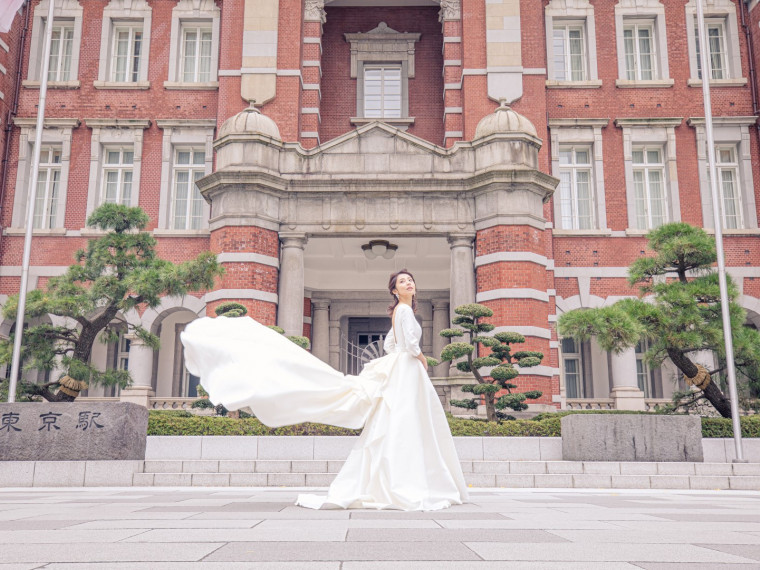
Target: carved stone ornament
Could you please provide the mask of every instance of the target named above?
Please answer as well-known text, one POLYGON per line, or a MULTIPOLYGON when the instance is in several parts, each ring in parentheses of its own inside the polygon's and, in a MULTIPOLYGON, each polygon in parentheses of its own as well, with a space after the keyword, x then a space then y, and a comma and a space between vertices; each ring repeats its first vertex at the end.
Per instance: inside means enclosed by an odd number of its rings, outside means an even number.
POLYGON ((454 20, 459 20, 461 17, 461 4, 460 0, 441 0, 440 2, 439 21, 454 20))
POLYGON ((304 11, 304 21, 316 21, 322 23, 326 23, 326 13, 324 9, 325 0, 305 0, 304 11))

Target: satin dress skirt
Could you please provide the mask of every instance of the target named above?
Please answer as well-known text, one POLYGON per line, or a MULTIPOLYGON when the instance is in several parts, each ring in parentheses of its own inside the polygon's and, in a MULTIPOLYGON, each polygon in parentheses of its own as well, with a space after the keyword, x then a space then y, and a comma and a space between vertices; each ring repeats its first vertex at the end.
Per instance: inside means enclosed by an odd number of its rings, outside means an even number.
POLYGON ((249 407, 259 420, 271 427, 311 422, 364 430, 325 496, 299 495, 297 504, 310 508, 365 508, 415 510, 436 510, 467 501, 467 489, 448 424, 438 397, 422 364, 408 351, 393 352, 366 364, 359 375, 344 375, 279 334, 248 317, 234 318, 200 318, 190 323, 181 335, 187 369, 199 377, 212 402, 223 405, 230 410, 249 407))

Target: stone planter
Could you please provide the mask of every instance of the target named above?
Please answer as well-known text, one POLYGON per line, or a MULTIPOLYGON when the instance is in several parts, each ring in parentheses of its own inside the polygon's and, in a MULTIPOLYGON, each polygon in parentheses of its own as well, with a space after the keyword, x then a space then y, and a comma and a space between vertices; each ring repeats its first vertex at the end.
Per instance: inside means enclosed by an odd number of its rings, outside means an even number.
POLYGON ((148 416, 148 411, 145 407, 130 403, 110 402, 34 403, 0 403, 0 461, 131 460, 141 460, 145 458, 148 416))

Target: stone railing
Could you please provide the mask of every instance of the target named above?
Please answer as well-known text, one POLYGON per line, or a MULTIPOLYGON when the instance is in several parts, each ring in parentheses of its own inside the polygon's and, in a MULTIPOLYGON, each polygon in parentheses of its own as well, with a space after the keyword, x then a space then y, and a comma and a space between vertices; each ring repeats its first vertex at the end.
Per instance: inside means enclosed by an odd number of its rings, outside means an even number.
MULTIPOLYGON (((195 397, 153 397, 149 399, 149 409, 162 410, 190 410, 194 401, 200 399, 195 397)), ((120 397, 80 397, 76 401, 87 402, 118 402, 120 397)))
POLYGON ((672 403, 672 400, 668 398, 646 398, 645 401, 645 407, 646 411, 651 411, 651 412, 659 410, 663 408, 668 404, 672 403))
POLYGON ((613 400, 609 398, 579 398, 575 399, 566 399, 566 410, 610 410, 615 409, 613 400))

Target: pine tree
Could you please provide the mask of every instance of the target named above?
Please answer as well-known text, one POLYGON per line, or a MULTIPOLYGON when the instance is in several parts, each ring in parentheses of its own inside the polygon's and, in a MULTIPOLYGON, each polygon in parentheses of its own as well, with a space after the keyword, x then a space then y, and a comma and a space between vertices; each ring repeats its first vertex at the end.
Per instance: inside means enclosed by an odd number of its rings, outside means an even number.
MULTIPOLYGON (((544 356, 541 352, 527 351, 512 352, 512 345, 526 342, 524 336, 513 332, 499 332, 492 336, 485 336, 481 334, 493 331, 494 325, 480 321, 493 315, 493 311, 484 305, 476 304, 465 304, 455 308, 455 312, 458 316, 453 319, 453 324, 462 328, 451 328, 440 331, 441 336, 452 339, 467 336, 467 342, 452 342, 445 347, 441 354, 441 361, 451 361, 462 358, 456 365, 459 371, 472 373, 478 383, 462 386, 462 391, 473 393, 477 398, 462 400, 451 400, 450 405, 467 409, 476 409, 481 395, 485 400, 487 420, 492 421, 507 418, 507 414, 495 411, 508 408, 517 411, 528 409, 525 399, 536 399, 542 397, 542 392, 535 390, 523 392, 512 392, 519 387, 510 382, 520 374, 515 364, 521 367, 530 367, 539 365, 544 356), (489 356, 474 357, 477 344, 490 348, 489 356), (490 379, 479 370, 491 366, 490 379), (507 393, 496 399, 496 394, 504 389, 507 393)), ((439 364, 433 360, 432 365, 439 364)))
MULTIPOLYGON (((608 307, 575 310, 562 315, 558 322, 558 333, 584 341, 594 336, 604 350, 618 352, 634 346, 643 339, 648 341, 645 359, 651 366, 659 366, 668 358, 683 373, 687 382, 695 387, 692 392, 676 395, 676 407, 708 400, 723 417, 731 417, 730 402, 716 381, 725 370, 725 354, 718 277, 712 266, 717 259, 714 239, 701 229, 685 223, 672 223, 660 227, 648 233, 649 247, 655 254, 637 259, 629 268, 629 281, 631 285, 641 284, 642 298, 623 299, 608 307), (710 372, 693 360, 695 352, 712 351, 718 355, 719 366, 710 372)), ((760 334, 757 330, 743 326, 747 313, 735 302, 739 291, 727 275, 730 314, 737 371, 745 386, 756 393, 760 388, 760 334)))
MULTIPOLYGON (((75 261, 63 275, 51 278, 44 289, 33 290, 28 295, 25 313, 26 321, 53 314, 66 324, 32 324, 23 333, 22 354, 25 369, 50 370, 61 368, 65 371, 60 378, 45 384, 25 384, 24 389, 27 393, 40 396, 49 401, 73 401, 81 390, 89 385, 128 386, 132 380, 127 370, 98 370, 90 364, 92 348, 99 333, 101 342, 110 343, 118 341, 118 333, 111 324, 117 314, 140 308, 156 308, 164 296, 181 296, 189 292, 213 288, 215 278, 224 272, 213 253, 207 252, 192 260, 179 264, 158 258, 155 251, 156 241, 145 229, 149 220, 147 214, 139 208, 113 204, 105 204, 96 209, 87 220, 88 225, 104 232, 102 236, 89 241, 87 248, 76 252, 75 261)), ((159 338, 139 325, 128 324, 131 332, 153 349, 159 349, 159 338)), ((10 364, 13 344, 13 336, 0 344, 0 363, 10 364)), ((9 298, 2 311, 6 318, 15 319, 18 306, 18 296, 9 298)))

